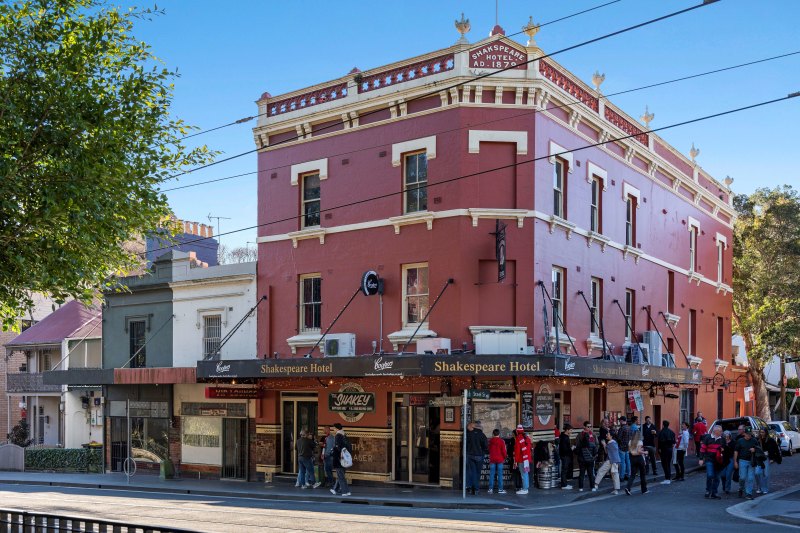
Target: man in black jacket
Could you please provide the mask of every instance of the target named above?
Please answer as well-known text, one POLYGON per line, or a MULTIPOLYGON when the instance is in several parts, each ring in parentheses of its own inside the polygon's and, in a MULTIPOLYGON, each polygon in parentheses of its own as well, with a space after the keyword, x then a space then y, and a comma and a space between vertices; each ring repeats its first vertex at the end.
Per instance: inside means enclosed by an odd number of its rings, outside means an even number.
POLYGON ((480 480, 480 472, 484 462, 485 455, 488 454, 488 441, 482 430, 482 426, 480 420, 476 420, 468 424, 467 429, 466 442, 467 464, 467 492, 474 495, 478 492, 480 480))
POLYGON ((664 480, 660 484, 671 484, 671 469, 672 461, 676 439, 675 433, 669 428, 669 421, 662 421, 662 429, 658 434, 658 443, 662 466, 664 473, 664 480))
POLYGON ((645 463, 645 472, 647 473, 652 466, 653 476, 657 476, 656 449, 656 441, 658 429, 656 425, 653 424, 650 416, 646 416, 644 425, 642 427, 642 434, 643 446, 647 449, 648 453, 645 463))
POLYGON ((564 424, 563 429, 560 435, 558 445, 558 452, 561 464, 561 488, 564 490, 570 490, 573 488, 567 481, 572 478, 573 468, 573 462, 572 460, 573 452, 569 433, 572 428, 570 424, 564 424))

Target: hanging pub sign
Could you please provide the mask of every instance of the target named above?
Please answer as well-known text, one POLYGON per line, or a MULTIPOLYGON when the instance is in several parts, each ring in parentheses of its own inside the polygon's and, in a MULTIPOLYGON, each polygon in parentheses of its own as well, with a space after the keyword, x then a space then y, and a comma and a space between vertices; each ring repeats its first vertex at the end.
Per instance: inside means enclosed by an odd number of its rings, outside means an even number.
POLYGON ((495 236, 496 258, 498 265, 498 282, 502 282, 506 276, 506 224, 497 219, 496 222, 496 229, 493 235, 495 236))
POLYGON ((535 409, 537 417, 542 425, 546 425, 550 423, 554 410, 555 401, 554 400, 554 395, 547 384, 542 384, 536 396, 535 409))
POLYGON ((527 431, 534 428, 534 396, 533 391, 523 391, 521 394, 521 407, 520 422, 527 431))
POLYGON ((365 392, 363 388, 357 383, 345 383, 340 387, 339 392, 329 393, 329 410, 338 413, 346 422, 355 422, 361 419, 366 412, 375 412, 375 397, 373 393, 365 392))
POLYGON ((378 294, 382 294, 382 281, 375 271, 370 270, 363 273, 361 283, 361 290, 364 295, 371 296, 378 294))

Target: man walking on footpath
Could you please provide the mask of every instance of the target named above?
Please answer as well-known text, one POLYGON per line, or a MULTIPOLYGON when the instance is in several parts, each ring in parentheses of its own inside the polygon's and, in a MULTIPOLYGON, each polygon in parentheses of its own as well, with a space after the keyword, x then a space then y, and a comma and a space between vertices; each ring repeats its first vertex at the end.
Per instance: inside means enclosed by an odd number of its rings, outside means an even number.
POLYGON ((720 475, 723 465, 723 453, 724 441, 722 437, 722 428, 718 425, 714 427, 712 434, 705 435, 700 446, 700 450, 701 458, 698 464, 702 467, 705 463, 706 473, 706 487, 705 498, 717 499, 721 499, 718 494, 718 490, 720 481, 720 475))
POLYGON ((326 483, 328 487, 333 487, 334 483, 333 468, 333 450, 335 442, 335 428, 331 427, 327 427, 326 432, 322 454, 323 454, 324 472, 325 470, 326 483))
POLYGON ((630 427, 627 423, 627 419, 624 415, 619 418, 620 426, 617 432, 616 439, 620 452, 620 457, 621 461, 620 466, 620 479, 624 481, 628 479, 631 471, 630 454, 629 450, 630 440, 632 435, 630 427))
MULTIPOLYGON (((749 430, 745 430, 743 437, 736 442, 734 450, 734 468, 739 471, 740 486, 739 495, 741 498, 744 488, 744 496, 748 499, 753 500, 753 491, 755 468, 754 459, 756 450, 760 448, 758 441, 754 438, 749 430)), ((715 433, 717 428, 715 425, 715 433)))
POLYGON ((484 460, 485 455, 489 452, 488 445, 488 441, 482 430, 482 426, 480 420, 476 420, 468 424, 467 429, 466 443, 467 463, 467 493, 477 495, 480 482, 480 473, 484 460))
POLYGON ((561 490, 570 490, 573 488, 568 481, 572 478, 573 466, 572 456, 573 452, 569 435, 572 425, 565 423, 562 431, 559 437, 558 446, 558 453, 561 465, 561 490))
POLYGON ((644 425, 642 427, 642 435, 644 447, 648 452, 647 460, 645 464, 645 471, 647 474, 651 466, 652 468, 653 476, 657 476, 656 450, 657 426, 653 424, 650 416, 646 416, 644 425))
POLYGON ((579 491, 583 492, 583 484, 584 474, 588 478, 590 490, 594 488, 594 463, 597 453, 598 448, 595 436, 592 430, 592 425, 588 420, 583 423, 584 429, 578 436, 576 444, 576 454, 579 465, 579 478, 578 483, 579 491))
POLYGON ((675 434, 669 427, 669 421, 664 420, 662 423, 662 429, 658 435, 658 442, 659 452, 661 459, 662 467, 664 474, 664 479, 661 484, 671 484, 671 469, 676 438, 675 434))
POLYGON ((612 493, 615 495, 619 493, 620 485, 619 473, 620 457, 618 444, 611 436, 609 432, 606 432, 606 444, 605 449, 607 458, 599 469, 595 478, 595 485, 592 489, 593 492, 598 490, 599 485, 606 473, 610 472, 613 482, 614 489, 612 493))
POLYGON ((339 422, 334 424, 336 431, 333 452, 333 466, 336 472, 336 481, 333 488, 329 489, 331 493, 336 495, 347 496, 351 495, 346 478, 346 467, 342 465, 341 459, 343 450, 347 450, 348 454, 352 455, 352 447, 344 432, 343 427, 339 422))
POLYGON ((684 462, 690 440, 689 427, 688 422, 681 422, 681 433, 676 439, 676 474, 674 480, 677 481, 685 481, 685 471, 684 462))

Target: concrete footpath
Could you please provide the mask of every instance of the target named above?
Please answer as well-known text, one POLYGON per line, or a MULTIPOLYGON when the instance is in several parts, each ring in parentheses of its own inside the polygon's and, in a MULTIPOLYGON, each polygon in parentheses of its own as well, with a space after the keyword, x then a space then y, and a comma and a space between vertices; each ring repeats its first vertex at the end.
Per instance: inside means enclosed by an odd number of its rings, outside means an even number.
POLYGON ((757 522, 776 525, 791 526, 800 529, 800 484, 788 489, 758 497, 757 499, 743 502, 728 508, 728 513, 741 518, 757 522))
MULTIPOLYGON (((612 486, 608 477, 602 482, 600 491, 592 492, 586 487, 584 492, 578 492, 576 480, 572 481, 574 488, 568 491, 557 488, 545 490, 531 488, 528 495, 517 495, 513 489, 504 495, 488 494, 483 490, 476 496, 468 495, 465 500, 459 490, 414 486, 402 484, 372 485, 351 485, 352 496, 346 498, 331 494, 327 488, 305 489, 294 487, 292 482, 280 481, 272 483, 233 481, 182 479, 163 480, 154 475, 142 474, 133 476, 129 482, 125 475, 120 473, 92 474, 72 474, 37 472, 0 472, 0 486, 29 485, 84 488, 110 490, 125 490, 233 498, 247 498, 271 500, 338 502, 354 504, 426 508, 477 509, 545 509, 569 504, 610 493, 612 486)), ((687 474, 698 469, 696 459, 687 457, 686 464, 687 474)), ((654 483, 663 480, 662 476, 648 476, 648 483, 654 483)))

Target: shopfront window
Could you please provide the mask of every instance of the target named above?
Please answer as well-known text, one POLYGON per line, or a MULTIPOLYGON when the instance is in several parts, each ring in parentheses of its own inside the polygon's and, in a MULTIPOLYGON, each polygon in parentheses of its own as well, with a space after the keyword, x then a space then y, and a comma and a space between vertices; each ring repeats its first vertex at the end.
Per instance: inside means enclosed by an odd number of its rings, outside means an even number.
POLYGON ((404 294, 403 321, 405 326, 419 324, 425 316, 427 312, 429 299, 428 270, 427 264, 415 264, 403 266, 404 290, 404 294))
POLYGON ((493 429, 499 429, 501 438, 512 438, 514 430, 517 424, 517 403, 510 401, 506 402, 494 401, 473 401, 472 406, 472 420, 481 420, 484 433, 491 436, 493 429))

